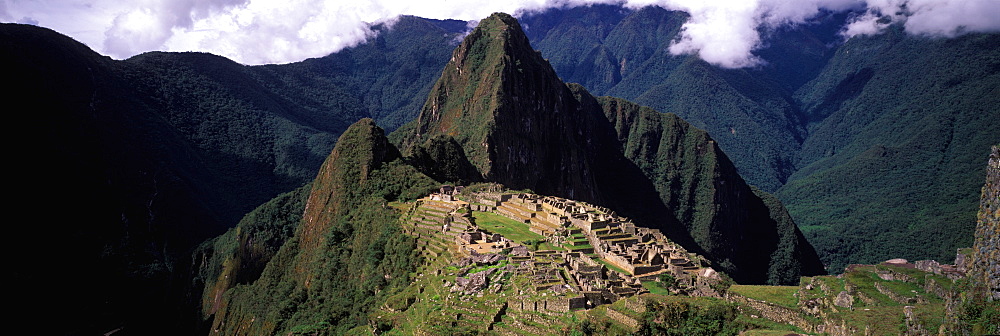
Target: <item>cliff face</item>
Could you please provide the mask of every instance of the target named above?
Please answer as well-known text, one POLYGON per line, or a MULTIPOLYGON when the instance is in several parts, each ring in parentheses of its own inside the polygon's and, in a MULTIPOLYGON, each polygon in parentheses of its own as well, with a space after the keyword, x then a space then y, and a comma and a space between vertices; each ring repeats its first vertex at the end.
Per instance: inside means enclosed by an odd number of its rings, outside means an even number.
POLYGON ((495 14, 484 20, 455 50, 417 120, 392 135, 407 153, 431 152, 432 142, 447 144, 450 137, 463 148, 464 156, 451 156, 459 161, 466 159, 479 173, 469 177, 503 184, 514 189, 529 188, 539 193, 579 199, 611 208, 645 226, 659 228, 691 250, 708 255, 721 268, 742 283, 794 283, 802 273, 815 274, 823 272, 820 262, 777 200, 766 204, 740 177, 732 163, 705 132, 672 115, 662 114, 619 99, 593 97, 582 86, 563 84, 546 60, 531 48, 518 22, 507 14, 495 14))
POLYGON ((983 187, 973 249, 969 278, 975 284, 989 289, 994 300, 1000 300, 1000 145, 993 146, 986 171, 986 180, 983 187))

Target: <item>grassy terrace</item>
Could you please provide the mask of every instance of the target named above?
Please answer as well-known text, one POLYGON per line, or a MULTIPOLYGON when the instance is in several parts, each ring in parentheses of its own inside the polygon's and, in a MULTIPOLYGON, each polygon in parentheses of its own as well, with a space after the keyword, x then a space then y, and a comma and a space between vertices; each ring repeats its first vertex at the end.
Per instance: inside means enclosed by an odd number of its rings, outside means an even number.
POLYGON ((642 282, 642 286, 647 289, 650 293, 660 295, 671 295, 670 290, 661 287, 659 282, 651 281, 642 282))
POLYGON ((529 240, 539 241, 544 237, 529 230, 529 225, 489 212, 473 212, 473 216, 476 220, 476 224, 481 228, 490 232, 499 234, 518 243, 522 243, 529 240))
POLYGON ((797 300, 794 294, 800 288, 797 286, 771 286, 749 285, 732 285, 729 290, 734 293, 749 298, 761 300, 765 301, 793 309, 797 309, 797 300))
POLYGON ((413 204, 413 202, 402 202, 394 201, 388 203, 389 206, 398 210, 401 212, 406 213, 412 208, 413 204))
POLYGON ((526 245, 526 241, 541 242, 537 244, 538 250, 566 250, 563 248, 552 244, 548 242, 542 242, 543 236, 530 231, 530 226, 500 215, 488 212, 473 212, 472 214, 475 219, 477 225, 482 229, 492 233, 496 233, 501 235, 520 244, 526 245))
POLYGON ((568 250, 588 249, 593 248, 593 246, 589 244, 579 245, 574 246, 569 244, 566 244, 562 246, 568 250))
POLYGON ((624 274, 632 274, 629 272, 625 271, 625 270, 610 263, 598 257, 594 257, 593 260, 604 265, 610 269, 624 274))

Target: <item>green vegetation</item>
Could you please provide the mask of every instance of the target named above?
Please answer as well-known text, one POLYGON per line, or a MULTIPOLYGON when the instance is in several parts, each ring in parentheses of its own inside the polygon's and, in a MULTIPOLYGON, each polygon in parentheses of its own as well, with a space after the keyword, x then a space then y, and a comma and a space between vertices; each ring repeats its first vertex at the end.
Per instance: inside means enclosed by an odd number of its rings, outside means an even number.
POLYGON ((642 314, 642 323, 636 335, 737 335, 749 326, 737 320, 738 312, 735 305, 721 302, 704 306, 698 306, 682 301, 669 301, 661 303, 648 302, 646 312, 642 314))
POLYGON ((671 289, 677 286, 677 279, 672 275, 667 273, 663 273, 658 276, 659 281, 658 286, 665 289, 671 289))
POLYGON ((509 218, 488 212, 473 212, 473 216, 476 220, 476 224, 481 228, 492 233, 496 233, 521 244, 528 245, 538 245, 538 242, 542 241, 543 237, 537 233, 531 232, 528 224, 518 222, 509 218), (528 244, 529 241, 533 244, 528 244))
POLYGON ((648 281, 642 283, 643 287, 653 294, 660 295, 669 295, 673 294, 670 291, 673 287, 665 285, 663 282, 648 281))
MULTIPOLYGON (((457 51, 468 78, 449 71, 427 100, 432 84, 464 24, 403 17, 391 28, 381 25, 372 41, 337 54, 288 65, 246 67, 210 54, 148 53, 121 62, 98 56, 83 45, 41 28, 3 24, 4 62, 11 78, 23 79, 11 90, 12 104, 47 112, 29 115, 29 132, 48 135, 15 156, 28 158, 27 180, 43 182, 26 199, 48 199, 53 189, 71 201, 51 221, 55 225, 29 231, 56 246, 34 259, 63 260, 64 268, 40 266, 37 260, 18 261, 15 287, 43 297, 18 299, 27 311, 47 311, 67 318, 65 325, 95 330, 125 322, 131 327, 156 319, 195 321, 175 314, 176 301, 197 296, 202 282, 204 314, 218 313, 229 332, 243 327, 262 333, 341 333, 365 327, 371 306, 396 295, 415 273, 414 245, 400 234, 395 218, 439 182, 479 181, 482 175, 557 195, 574 191, 614 207, 637 199, 655 199, 644 191, 654 188, 665 210, 638 203, 666 228, 684 228, 669 234, 705 252, 717 267, 752 283, 793 283, 800 274, 813 274, 815 256, 778 200, 745 184, 736 172, 764 190, 778 192, 833 272, 848 264, 896 257, 949 261, 955 247, 968 245, 982 161, 996 134, 988 131, 999 117, 997 35, 967 34, 950 40, 907 36, 896 26, 884 35, 858 37, 836 46, 822 24, 776 32, 774 44, 760 52, 767 64, 754 69, 723 70, 694 58, 665 53, 687 16, 655 7, 624 12, 618 6, 596 6, 553 13, 561 19, 546 22, 544 13, 530 23, 532 37, 561 77, 583 83, 594 92, 630 98, 664 112, 674 112, 714 136, 685 124, 677 115, 659 113, 610 98, 593 99, 581 86, 574 102, 545 60, 535 56, 512 19, 500 14, 469 35, 472 42, 457 51), (390 129, 409 121, 423 104, 444 116, 433 125, 408 125, 399 135, 453 127, 464 131, 416 141, 407 161, 380 136, 349 135, 315 184, 281 194, 310 182, 334 145, 334 139, 361 117, 371 117, 390 129), (500 167, 524 157, 561 158, 544 164, 582 169, 565 173, 572 182, 548 177, 541 164, 504 171, 500 167), (592 106, 624 115, 613 124, 621 144, 607 141, 601 135, 606 126, 592 106), (568 119, 526 119, 538 112, 516 103, 512 96, 539 106, 555 106, 568 119), (655 185, 614 185, 633 167, 655 185), (175 284, 194 260, 197 276, 189 287, 175 284), (63 274, 97 274, 74 283, 58 283, 63 274), (235 228, 196 249, 197 259, 185 254, 205 238, 235 228), (525 112, 508 118, 490 118, 497 111, 525 112), (452 118, 448 111, 469 112, 469 119, 452 118), (499 157, 487 149, 518 148, 499 157), (320 197, 307 214, 306 196, 320 197), (624 148, 627 162, 608 149, 624 148), (754 242, 752 248, 720 232, 754 242), (46 302, 66 302, 58 307, 45 307, 46 302), (460 97, 443 99, 448 89, 460 97)), ((885 294, 870 291, 876 281, 898 296, 925 295, 918 283, 882 282, 868 272, 821 280, 839 291, 852 284, 876 303, 897 308, 885 294)), ((980 298, 966 298, 961 315, 974 333, 996 333, 997 308, 980 298)), ((857 321, 877 320, 888 326, 898 312, 876 308, 843 314, 857 321)), ((934 297, 917 309, 922 319, 942 314, 934 297)), ((561 248, 525 235, 535 250, 561 248)), ((402 292, 393 307, 406 307, 415 294, 402 292)), ((589 333, 619 328, 598 323, 580 329, 589 333)), ((711 315, 705 321, 730 321, 725 313, 711 315)), ((44 205, 28 207, 31 213, 51 213, 44 205)), ((931 275, 946 290, 951 281, 931 275)), ((692 333, 725 328, 692 327, 692 333)), ((14 250, 36 250, 22 242, 14 250)))
POLYGON ((437 184, 398 159, 398 154, 372 120, 361 120, 346 131, 320 172, 310 191, 309 204, 294 236, 286 242, 268 264, 260 278, 250 284, 228 288, 213 323, 228 333, 243 329, 255 333, 287 333, 304 332, 341 333, 367 323, 367 313, 409 284, 417 263, 414 241, 402 233, 397 219, 402 214, 387 205, 389 201, 412 199, 433 189, 437 184))
POLYGON ((811 137, 803 143, 801 168, 778 193, 832 271, 839 271, 848 263, 874 263, 893 258, 928 259, 949 262, 954 258, 956 248, 970 246, 979 192, 983 179, 983 164, 997 138, 996 132, 988 132, 1000 117, 1000 98, 990 92, 1000 83, 1000 75, 993 70, 1000 62, 1000 51, 985 46, 1000 43, 1000 34, 972 34, 953 39, 927 39, 908 36, 894 28, 885 34, 853 39, 841 46, 825 70, 797 94, 814 118, 825 120, 814 124, 811 137), (856 51, 877 47, 885 50, 874 55, 858 56, 856 51))
POLYGON ((734 285, 729 288, 729 292, 746 297, 759 300, 767 301, 775 304, 793 309, 798 309, 795 293, 799 290, 799 286, 768 286, 746 285, 734 285))
MULTIPOLYGON (((101 334, 125 324, 136 334, 195 334, 204 327, 194 325, 199 314, 189 303, 202 295, 201 283, 183 279, 189 274, 199 274, 191 254, 199 244, 236 226, 243 216, 272 198, 311 182, 339 135, 351 124, 366 115, 393 129, 414 117, 453 47, 451 41, 466 29, 464 22, 401 17, 393 27, 379 26, 372 41, 330 56, 287 65, 244 66, 218 56, 198 53, 147 53, 120 62, 97 54, 82 44, 43 27, 5 23, 0 26, 1 52, 6 75, 23 79, 4 95, 15 105, 46 113, 23 113, 27 133, 45 135, 13 153, 31 162, 16 173, 32 181, 44 181, 26 199, 39 200, 55 190, 65 201, 51 223, 29 231, 31 237, 44 237, 54 246, 38 260, 63 260, 66 266, 55 268, 28 259, 18 266, 17 286, 37 295, 18 302, 38 302, 27 311, 42 311, 46 302, 68 302, 46 310, 65 317, 65 324, 48 327, 53 334, 101 334), (56 283, 59 274, 93 274, 86 280, 56 283)), ((46 213, 52 202, 38 202, 32 213, 46 213)), ((285 236, 284 227, 272 233, 257 230, 256 235, 285 236)))
POLYGON ((307 198, 312 187, 311 183, 290 192, 280 195, 246 215, 237 226, 220 236, 205 242, 194 252, 194 256, 202 256, 208 259, 199 265, 196 280, 204 283, 204 289, 202 293, 201 312, 217 311, 220 303, 217 299, 226 290, 240 284, 252 283, 258 279, 266 266, 288 239, 292 237, 301 219, 307 198))
MULTIPOLYGON (((717 268, 747 283, 793 283, 800 275, 823 273, 820 263, 778 202, 764 201, 747 186, 730 161, 708 134, 671 114, 663 114, 620 99, 592 96, 581 86, 564 84, 546 61, 533 51, 517 20, 499 12, 480 22, 456 49, 415 122, 394 132, 394 141, 424 164, 432 177, 461 180, 471 175, 470 163, 484 179, 515 189, 529 188, 548 195, 567 196, 587 202, 596 201, 642 225, 663 229, 672 239, 712 259, 717 268), (753 240, 766 248, 736 241, 753 240), (528 157, 547 158, 543 160, 524 160, 528 157), (611 126, 618 134, 608 134, 611 126)), ((538 246, 542 249, 563 247, 538 246)))
POLYGON ((711 134, 749 183, 770 192, 779 188, 791 173, 804 130, 798 121, 790 92, 775 77, 788 73, 805 76, 814 75, 818 64, 826 58, 827 48, 824 41, 808 30, 774 32, 777 36, 770 40, 769 56, 776 54, 793 60, 796 65, 768 58, 770 66, 747 69, 723 69, 708 64, 694 55, 676 56, 669 52, 670 42, 676 39, 688 14, 652 6, 632 11, 622 11, 618 6, 594 6, 585 10, 579 9, 527 15, 521 19, 531 28, 532 44, 542 52, 565 81, 581 84, 596 95, 607 95, 627 99, 662 112, 674 113, 711 134), (787 46, 785 40, 794 40, 796 44, 787 46))

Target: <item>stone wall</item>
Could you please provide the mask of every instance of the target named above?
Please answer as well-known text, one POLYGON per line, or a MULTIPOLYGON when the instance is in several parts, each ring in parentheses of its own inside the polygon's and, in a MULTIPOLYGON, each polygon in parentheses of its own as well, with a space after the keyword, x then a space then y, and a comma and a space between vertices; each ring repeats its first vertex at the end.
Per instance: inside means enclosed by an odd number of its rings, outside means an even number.
POLYGON ((879 282, 874 282, 874 286, 881 294, 888 296, 892 300, 898 303, 903 304, 914 304, 919 302, 918 298, 910 297, 906 297, 899 294, 886 287, 879 282))
POLYGON ((784 307, 779 306, 763 301, 754 299, 731 293, 727 293, 725 298, 729 301, 739 304, 743 306, 748 306, 759 312, 765 318, 780 323, 785 323, 793 325, 802 329, 808 332, 813 332, 816 328, 801 316, 802 315, 799 311, 784 307))
POLYGON ((610 318, 624 325, 629 328, 633 331, 637 331, 640 327, 640 323, 635 319, 619 312, 609 307, 606 311, 606 315, 610 318))
POLYGON ((821 325, 817 326, 815 332, 818 333, 829 336, 843 336, 866 335, 870 333, 864 332, 860 332, 854 328, 847 325, 845 321, 837 321, 827 320, 821 325))
POLYGON ((917 283, 911 276, 898 272, 889 268, 884 269, 877 269, 876 272, 882 280, 893 281, 902 281, 912 283, 917 283))
POLYGON ((932 275, 928 274, 925 279, 924 287, 924 291, 935 295, 939 297, 944 298, 951 294, 941 286, 937 281, 932 278, 932 275))
POLYGON ((508 302, 508 308, 515 311, 533 311, 542 313, 553 312, 567 312, 578 309, 585 309, 587 300, 586 296, 578 296, 576 297, 559 297, 540 300, 512 300, 508 302))

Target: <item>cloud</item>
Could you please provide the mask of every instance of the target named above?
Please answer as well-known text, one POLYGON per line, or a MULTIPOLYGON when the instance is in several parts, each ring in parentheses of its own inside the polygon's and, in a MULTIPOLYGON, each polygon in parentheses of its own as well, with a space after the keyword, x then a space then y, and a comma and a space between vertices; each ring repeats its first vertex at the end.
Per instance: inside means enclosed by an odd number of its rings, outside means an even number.
POLYGON ((432 1, 388 0, 353 1, 334 0, 0 0, 0 20, 33 22, 72 36, 102 53, 121 59, 152 50, 209 52, 225 56, 245 64, 286 63, 325 55, 363 42, 374 36, 373 25, 380 23, 390 23, 403 14, 439 19, 477 20, 493 12, 526 13, 552 8, 571 7, 601 3, 620 4, 630 8, 653 6, 690 13, 690 18, 668 51, 674 54, 695 54, 710 63, 727 68, 754 66, 762 62, 752 53, 762 45, 760 31, 783 26, 801 24, 825 10, 834 11, 856 9, 862 11, 842 31, 845 36, 877 33, 893 22, 902 22, 909 33, 936 36, 949 36, 976 31, 997 31, 1000 25, 1000 8, 995 0, 482 0, 436 0, 432 1))
POLYGON ((936 37, 951 37, 972 32, 995 32, 1000 31, 1000 2, 993 0, 869 0, 867 11, 850 22, 845 28, 842 34, 849 38, 858 35, 867 35, 879 33, 885 28, 894 23, 902 23, 907 33, 936 37))
POLYGON ((761 46, 760 28, 772 28, 803 23, 819 14, 823 10, 841 11, 859 5, 858 0, 721 0, 713 1, 691 0, 662 0, 643 2, 630 2, 628 6, 635 7, 646 5, 654 5, 669 9, 687 12, 690 16, 689 21, 684 24, 678 40, 674 41, 669 50, 673 54, 696 54, 707 62, 726 68, 739 68, 757 65, 763 62, 751 53, 761 46))

